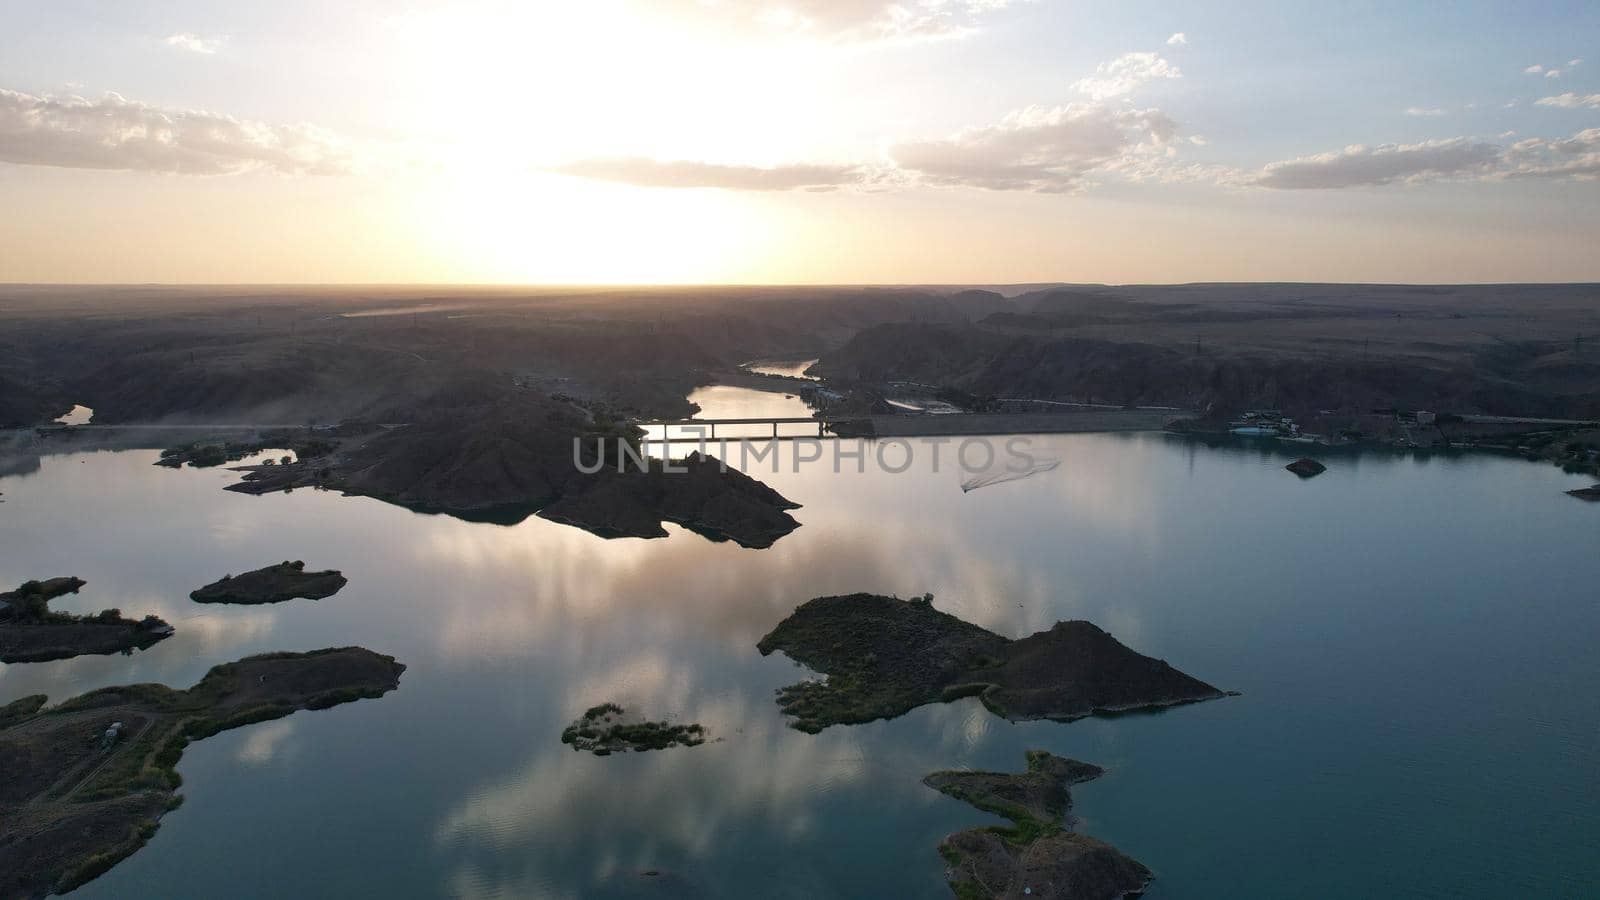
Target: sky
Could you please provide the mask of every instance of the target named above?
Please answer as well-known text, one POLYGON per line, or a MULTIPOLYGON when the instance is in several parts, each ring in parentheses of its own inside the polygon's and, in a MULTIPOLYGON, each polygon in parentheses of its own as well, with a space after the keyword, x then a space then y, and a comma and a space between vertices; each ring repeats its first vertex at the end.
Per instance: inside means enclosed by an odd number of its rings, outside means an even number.
POLYGON ((1075 2, 1071 0, 404 0, 278 1, 0 0, 0 282, 681 284, 686 283, 943 283, 1271 281, 1408 282, 1600 281, 1600 3, 1075 2))

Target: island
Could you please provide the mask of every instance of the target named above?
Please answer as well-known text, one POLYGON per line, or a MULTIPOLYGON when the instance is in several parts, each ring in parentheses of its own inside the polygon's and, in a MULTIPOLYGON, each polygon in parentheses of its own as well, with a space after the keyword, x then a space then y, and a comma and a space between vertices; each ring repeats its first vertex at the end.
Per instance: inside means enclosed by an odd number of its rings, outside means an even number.
POLYGON ((1079 620, 1058 622, 1052 629, 1013 641, 933 608, 931 595, 907 600, 870 594, 818 597, 800 606, 757 644, 763 656, 778 651, 828 677, 780 688, 777 701, 797 729, 813 733, 835 724, 850 724, 895 717, 923 704, 977 696, 990 711, 1011 720, 1042 719, 1070 720, 1090 715, 1169 706, 1223 697, 1228 694, 1163 662, 1137 653, 1091 623, 1079 620))
POLYGON ((228 729, 285 716, 300 709, 321 709, 394 690, 405 667, 391 658, 362 648, 346 647, 303 653, 266 654, 215 667, 187 691, 150 683, 99 689, 48 708, 42 696, 29 697, 0 709, 0 791, 0 877, 0 897, 37 898, 71 890, 100 875, 143 845, 157 830, 162 815, 179 805, 177 764, 188 744, 228 729))
POLYGON ((1047 900, 1113 900, 1142 893, 1154 877, 1149 869, 1106 843, 1074 831, 1066 817, 1071 805, 1069 786, 1099 777, 1104 771, 1096 766, 1035 750, 1027 751, 1027 771, 1021 774, 965 771, 938 771, 923 778, 924 785, 1012 821, 1012 825, 964 830, 945 838, 938 851, 949 865, 947 876, 953 893, 962 900, 1011 900, 1025 896, 1047 900))
POLYGON ((598 756, 605 756, 615 752, 658 750, 678 746, 697 746, 705 742, 706 730, 700 724, 676 725, 663 721, 647 721, 629 714, 616 703, 604 703, 591 708, 562 732, 561 741, 577 750, 587 750, 598 756))
POLYGON ((765 549, 799 526, 787 511, 800 507, 766 485, 734 469, 724 469, 718 459, 695 452, 672 463, 672 470, 654 460, 648 472, 618 474, 610 469, 584 482, 538 513, 543 518, 579 527, 605 537, 663 538, 667 533, 660 523, 670 521, 714 541, 732 541, 746 548, 765 549))
POLYGON ((1569 495, 1587 501, 1600 501, 1600 483, 1587 488, 1569 490, 1565 493, 1569 495))
POLYGON ((50 600, 69 593, 77 593, 87 582, 75 577, 59 577, 41 581, 27 581, 11 592, 0 593, 0 663, 37 662, 69 658, 81 655, 101 655, 147 648, 174 633, 172 626, 151 614, 138 621, 122 617, 119 610, 109 609, 95 615, 83 616, 51 611, 48 606, 50 600))
POLYGON ((767 548, 800 525, 788 512, 799 507, 759 481, 698 452, 668 463, 639 451, 640 430, 625 423, 599 419, 587 410, 547 397, 521 395, 478 406, 430 412, 414 422, 390 428, 348 428, 348 437, 328 436, 320 455, 296 461, 238 467, 242 479, 227 490, 258 495, 307 487, 371 497, 421 512, 446 514, 469 520, 514 524, 535 513, 550 520, 579 527, 606 538, 665 538, 664 522, 673 522, 713 540, 730 540, 748 548, 767 548))
POLYGON ((1286 465, 1286 469, 1303 479, 1307 479, 1323 473, 1327 468, 1324 464, 1314 459, 1308 458, 1300 458, 1286 465))
POLYGON ((318 600, 334 595, 346 585, 347 579, 337 570, 306 572, 304 561, 283 562, 236 576, 226 575, 221 579, 191 592, 190 598, 198 603, 260 604, 280 602, 297 598, 318 600))

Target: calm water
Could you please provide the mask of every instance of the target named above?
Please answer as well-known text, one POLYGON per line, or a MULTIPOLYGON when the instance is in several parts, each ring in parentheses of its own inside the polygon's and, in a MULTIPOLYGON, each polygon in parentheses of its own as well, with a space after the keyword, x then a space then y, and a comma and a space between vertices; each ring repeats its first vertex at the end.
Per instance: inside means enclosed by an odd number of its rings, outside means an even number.
POLYGON ((1084 830, 1114 843, 1158 872, 1150 897, 1579 897, 1600 894, 1600 670, 1594 648, 1600 633, 1600 510, 1560 493, 1586 483, 1547 466, 1490 458, 1331 457, 1327 474, 1304 483, 1280 469, 1286 458, 1251 449, 1207 449, 1159 435, 1036 437, 1033 448, 1062 458, 1056 471, 963 494, 947 457, 936 474, 924 453, 906 474, 832 474, 826 466, 758 475, 801 504, 802 528, 766 552, 713 543, 671 526, 669 539, 607 541, 535 518, 513 527, 468 523, 314 491, 255 498, 221 491, 227 472, 157 469, 154 451, 47 456, 38 472, 0 479, 0 583, 72 573, 89 581, 66 608, 161 614, 179 633, 144 653, 3 668, 0 702, 40 690, 59 700, 97 686, 135 681, 190 685, 210 666, 256 652, 357 644, 394 654, 410 667, 390 696, 243 728, 191 746, 181 765, 187 799, 145 849, 78 893, 89 898, 341 896, 559 897, 580 896, 947 897, 935 845, 944 834, 991 819, 919 785, 921 774, 950 766, 1018 768, 1024 748, 1039 747, 1108 766, 1108 777, 1076 790, 1084 830), (1070 616, 1093 619, 1132 646, 1243 696, 1153 714, 1057 723, 1006 724, 970 700, 810 737, 784 727, 771 692, 804 674, 781 656, 761 658, 754 643, 799 603, 818 594, 854 591, 936 594, 936 606, 1015 637, 1070 616), (597 758, 563 747, 558 732, 585 707, 606 700, 708 726, 722 741, 693 749, 597 758), (237 608, 192 605, 186 592, 215 578, 287 558, 344 570, 351 584, 331 599, 237 608))

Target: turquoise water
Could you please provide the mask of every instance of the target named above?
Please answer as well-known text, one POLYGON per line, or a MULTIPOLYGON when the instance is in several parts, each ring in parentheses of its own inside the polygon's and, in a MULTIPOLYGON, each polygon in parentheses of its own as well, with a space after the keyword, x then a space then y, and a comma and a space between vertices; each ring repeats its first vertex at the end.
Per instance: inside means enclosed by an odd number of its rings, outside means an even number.
POLYGON ((1106 765, 1109 775, 1076 791, 1082 829, 1117 845, 1158 873, 1149 897, 1582 897, 1600 894, 1600 553, 1600 509, 1561 493, 1588 483, 1547 466, 1489 457, 1332 456, 1327 474, 1305 482, 1281 470, 1288 458, 1258 447, 1207 448, 1159 434, 1034 437, 1032 451, 1062 459, 1056 470, 963 494, 948 455, 936 474, 925 452, 905 474, 833 472, 828 464, 753 473, 800 503, 801 528, 766 552, 713 543, 671 526, 669 539, 609 541, 533 518, 512 528, 413 513, 374 501, 309 491, 257 498, 223 492, 227 472, 159 469, 147 451, 47 456, 37 472, 0 479, 0 583, 74 573, 89 583, 65 608, 161 614, 179 634, 143 653, 0 668, 0 702, 38 691, 59 700, 97 686, 142 680, 187 686, 212 665, 256 652, 357 644, 395 655, 409 667, 394 694, 228 732, 190 747, 181 765, 187 799, 147 847, 77 894, 90 898, 719 896, 944 898, 939 838, 992 818, 919 785, 928 770, 962 766, 1014 769, 1032 746, 1106 765), (811 736, 784 727, 771 693, 805 672, 754 649, 759 637, 810 596, 856 591, 936 594, 935 606, 1015 637, 1072 616, 1094 620, 1131 646, 1242 696, 1145 715, 1012 726, 968 700, 811 736), (597 759, 559 744, 559 731, 586 707, 609 699, 649 715, 704 723, 720 741, 696 748, 597 759), (185 599, 194 586, 288 557, 345 571, 351 584, 334 598, 261 607, 201 607, 185 599))

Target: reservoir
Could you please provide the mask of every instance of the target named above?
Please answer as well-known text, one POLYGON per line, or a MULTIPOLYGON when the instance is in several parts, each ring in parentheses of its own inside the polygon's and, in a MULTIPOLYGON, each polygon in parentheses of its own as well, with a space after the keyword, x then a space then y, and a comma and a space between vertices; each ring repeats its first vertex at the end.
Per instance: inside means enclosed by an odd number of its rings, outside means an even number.
MULTIPOLYGON (((665 540, 609 540, 533 517, 513 526, 469 522, 311 490, 256 497, 224 492, 228 471, 157 468, 155 450, 45 455, 36 471, 0 477, 0 583, 75 574, 89 583, 57 608, 161 615, 178 633, 142 653, 0 667, 0 704, 36 692, 59 701, 100 686, 151 681, 186 688, 212 666, 258 652, 357 645, 395 656, 409 668, 388 696, 229 731, 189 747, 180 765, 185 799, 146 847, 73 895, 88 898, 272 897, 299 894, 410 897, 949 897, 936 844, 951 831, 1001 821, 920 785, 922 775, 943 768, 1013 769, 1035 747, 1107 767, 1106 777, 1073 789, 1080 826, 1156 871, 1149 898, 1236 898, 1592 896, 1600 892, 1600 594, 1600 510, 1562 493, 1590 482, 1541 464, 1477 455, 1328 454, 1328 472, 1305 482, 1282 469, 1293 456, 1266 444, 1211 447, 1165 434, 1038 435, 1030 449, 1058 466, 963 493, 960 468, 918 450, 906 472, 792 465, 793 444, 751 473, 799 504, 800 528, 765 551, 712 542, 672 525, 665 540), (784 724, 773 691, 807 675, 780 654, 762 658, 755 643, 807 598, 860 591, 934 597, 935 607, 1014 638, 1066 619, 1090 619, 1130 646, 1240 696, 1148 714, 1011 725, 970 699, 922 707, 897 719, 803 734, 784 724), (708 728, 706 745, 604 757, 574 752, 558 736, 585 709, 603 702, 708 728), (343 571, 350 584, 333 598, 263 606, 202 606, 186 599, 201 584, 285 559, 343 571)), ((699 396, 704 416, 774 413, 737 394, 699 396)))

